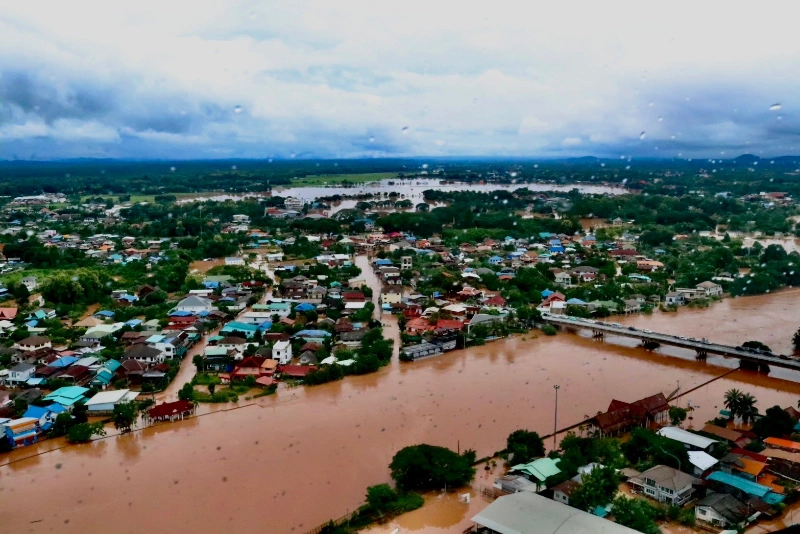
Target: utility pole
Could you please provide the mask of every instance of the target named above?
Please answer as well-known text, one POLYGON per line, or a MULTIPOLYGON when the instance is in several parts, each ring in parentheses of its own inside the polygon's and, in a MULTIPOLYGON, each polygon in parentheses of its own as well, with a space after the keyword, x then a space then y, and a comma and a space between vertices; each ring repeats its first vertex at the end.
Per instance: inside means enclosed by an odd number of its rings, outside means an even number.
POLYGON ((557 422, 558 395, 558 391, 561 387, 558 385, 554 385, 555 395, 555 406, 554 421, 553 444, 553 451, 557 450, 556 449, 557 422))

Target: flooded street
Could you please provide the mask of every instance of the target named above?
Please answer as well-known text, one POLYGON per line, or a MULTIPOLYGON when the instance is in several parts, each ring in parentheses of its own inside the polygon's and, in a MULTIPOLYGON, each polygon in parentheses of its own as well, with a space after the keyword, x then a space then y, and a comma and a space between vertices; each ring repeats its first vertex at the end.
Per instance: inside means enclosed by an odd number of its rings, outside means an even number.
MULTIPOLYGON (((151 427, 129 435, 117 436, 28 458, 63 443, 53 440, 6 455, 0 468, 0 514, 8 531, 38 532, 235 530, 241 532, 303 532, 361 505, 368 485, 389 481, 388 463, 399 448, 422 442, 477 451, 479 458, 501 449, 509 432, 522 427, 546 434, 553 430, 554 384, 560 385, 558 427, 566 426, 606 408, 612 398, 630 401, 661 391, 669 394, 679 384, 683 392, 723 373, 736 362, 696 362, 691 353, 660 354, 632 346, 628 340, 598 340, 564 332, 554 337, 520 336, 410 364, 395 362, 376 373, 311 388, 287 388, 239 409, 210 413, 182 422, 151 427)), ((674 314, 629 317, 622 322, 734 344, 742 342, 743 330, 778 350, 787 351, 800 313, 800 292, 788 291, 768 296, 725 300, 704 311, 683 309, 674 314)), ((693 425, 700 426, 719 412, 724 391, 734 386, 756 396, 761 411, 774 404, 795 405, 800 395, 800 377, 776 369, 778 379, 739 370, 680 399, 695 406, 693 425)), ((442 524, 435 511, 403 529, 421 531, 442 524)), ((447 529, 469 525, 470 507, 464 506, 462 517, 447 517, 447 529)), ((383 315, 387 335, 396 335, 396 320, 383 315)), ((372 283, 371 271, 365 269, 362 277, 372 283)))

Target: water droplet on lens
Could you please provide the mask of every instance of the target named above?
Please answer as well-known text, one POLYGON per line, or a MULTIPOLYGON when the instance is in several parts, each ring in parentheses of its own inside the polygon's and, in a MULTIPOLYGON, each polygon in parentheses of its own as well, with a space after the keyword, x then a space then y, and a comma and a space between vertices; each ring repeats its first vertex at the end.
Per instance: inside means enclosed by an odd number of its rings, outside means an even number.
POLYGON ((782 106, 781 105, 780 103, 776 103, 769 107, 770 112, 771 111, 776 111, 780 110, 782 106))
POLYGON ((406 135, 409 129, 409 127, 408 126, 404 126, 401 130, 401 132, 406 135))
POLYGON ((239 114, 243 111, 243 108, 239 105, 238 105, 233 108, 234 113, 239 114))
POLYGON ((644 132, 641 132, 640 137, 639 135, 640 140, 644 140, 646 136, 646 132, 642 131, 644 132))

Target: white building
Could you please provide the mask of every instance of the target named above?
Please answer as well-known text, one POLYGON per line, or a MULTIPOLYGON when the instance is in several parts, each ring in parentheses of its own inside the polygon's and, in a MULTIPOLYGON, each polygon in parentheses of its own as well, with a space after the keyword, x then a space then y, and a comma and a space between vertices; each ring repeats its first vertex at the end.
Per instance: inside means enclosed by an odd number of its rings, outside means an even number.
POLYGON ((705 281, 697 285, 696 288, 700 290, 704 291, 706 297, 713 297, 722 295, 723 291, 722 286, 713 282, 709 281, 705 281))
POLYGON ((243 258, 239 257, 226 257, 224 261, 226 265, 231 266, 243 266, 245 265, 245 261, 243 258))
POLYGON ((138 395, 138 392, 125 389, 116 390, 99 392, 85 403, 89 415, 99 415, 110 414, 113 412, 116 405, 134 401, 138 395))
POLYGON ((708 452, 717 441, 682 429, 677 427, 662 427, 657 433, 661 436, 682 443, 687 449, 695 451, 703 451, 708 452))
POLYGON ((301 199, 291 197, 287 197, 284 202, 284 207, 289 210, 293 210, 300 211, 304 206, 306 202, 301 199))
POLYGON ((272 359, 278 360, 280 364, 284 365, 290 363, 292 359, 292 349, 290 341, 278 341, 272 348, 272 359))
POLYGON ((192 295, 181 300, 175 308, 176 311, 183 311, 197 314, 203 312, 211 312, 213 304, 210 300, 198 296, 192 295))
POLYGON ((20 282, 26 287, 29 292, 33 292, 38 286, 37 279, 35 276, 31 276, 25 277, 20 282))
POLYGON ((18 342, 14 346, 14 348, 20 351, 26 352, 30 352, 46 348, 51 348, 52 344, 48 337, 33 335, 18 342))

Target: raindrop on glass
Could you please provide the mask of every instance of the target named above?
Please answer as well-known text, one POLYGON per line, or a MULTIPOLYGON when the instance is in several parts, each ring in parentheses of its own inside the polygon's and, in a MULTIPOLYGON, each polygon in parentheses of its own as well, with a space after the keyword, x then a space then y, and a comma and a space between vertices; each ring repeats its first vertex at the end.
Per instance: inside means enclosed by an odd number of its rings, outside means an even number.
POLYGON ((233 108, 234 113, 238 114, 242 113, 243 109, 240 105, 238 105, 233 108))
POLYGON ((782 106, 781 105, 780 103, 776 103, 769 107, 770 112, 771 111, 776 111, 780 110, 782 106))
POLYGON ((642 131, 639 137, 640 140, 644 140, 646 136, 646 132, 642 131))

